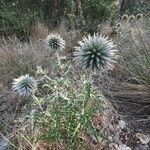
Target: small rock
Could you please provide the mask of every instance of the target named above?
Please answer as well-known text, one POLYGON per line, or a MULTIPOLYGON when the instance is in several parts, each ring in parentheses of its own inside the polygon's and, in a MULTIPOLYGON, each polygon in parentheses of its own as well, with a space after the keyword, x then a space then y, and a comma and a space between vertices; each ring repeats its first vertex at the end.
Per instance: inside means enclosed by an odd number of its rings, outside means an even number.
POLYGON ((117 150, 131 150, 131 148, 126 146, 125 144, 121 144, 123 145, 119 145, 119 149, 117 150))
POLYGON ((119 120, 118 124, 121 129, 125 129, 126 128, 126 124, 125 121, 121 120, 119 120))
POLYGON ((124 144, 118 145, 114 143, 113 143, 109 145, 110 149, 111 150, 133 150, 129 147, 128 147, 124 144))
POLYGON ((0 150, 7 150, 8 148, 8 141, 2 137, 0 137, 0 150))
POLYGON ((141 143, 146 145, 147 144, 150 142, 150 136, 149 135, 145 135, 140 133, 136 133, 136 137, 140 140, 141 143))

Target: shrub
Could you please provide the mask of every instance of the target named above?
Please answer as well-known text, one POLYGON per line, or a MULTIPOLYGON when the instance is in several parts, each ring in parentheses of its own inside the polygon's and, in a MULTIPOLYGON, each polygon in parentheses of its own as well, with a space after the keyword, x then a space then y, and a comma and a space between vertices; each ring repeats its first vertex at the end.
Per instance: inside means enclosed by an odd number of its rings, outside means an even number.
POLYGON ((83 10, 83 14, 85 21, 85 30, 91 33, 94 33, 97 29, 97 25, 101 23, 101 22, 109 19, 111 18, 112 20, 115 16, 116 11, 112 0, 84 0, 82 6, 83 10))
POLYGON ((48 82, 50 83, 44 86, 46 86, 51 90, 50 94, 44 98, 49 104, 45 112, 35 112, 34 116, 35 124, 35 128, 42 128, 42 131, 38 139, 51 142, 55 142, 62 143, 63 147, 66 149, 78 149, 79 147, 86 146, 84 145, 85 141, 82 138, 83 134, 84 135, 94 136, 97 140, 101 136, 99 132, 95 131, 95 129, 92 123, 92 118, 94 114, 100 112, 100 101, 101 99, 93 88, 90 87, 88 81, 82 77, 81 76, 81 81, 78 82, 78 86, 81 88, 76 88, 74 81, 71 80, 65 77, 59 79, 57 78, 48 82))
POLYGON ((149 7, 150 5, 149 0, 143 0, 145 1, 137 0, 128 0, 124 1, 120 1, 120 5, 119 3, 120 7, 120 14, 122 15, 124 13, 128 12, 129 14, 140 13, 149 13, 149 7))
POLYGON ((39 95, 38 90, 35 95, 36 96, 30 104, 28 104, 24 107, 22 115, 20 116, 22 121, 18 124, 24 128, 20 128, 15 135, 14 139, 16 139, 16 143, 20 143, 21 147, 32 148, 39 142, 42 141, 48 143, 49 146, 53 145, 53 143, 57 143, 60 147, 60 149, 78 149, 80 148, 85 149, 90 148, 88 144, 92 142, 88 140, 91 138, 96 142, 99 142, 99 139, 103 138, 106 139, 100 131, 96 131, 96 128, 92 121, 94 115, 101 112, 101 95, 97 92, 95 88, 92 87, 88 78, 84 75, 80 76, 79 80, 74 71, 72 67, 67 62, 61 71, 61 77, 52 76, 48 77, 45 73, 43 83, 40 88, 40 90, 48 89, 48 93, 40 97, 36 95, 39 95))
POLYGON ((74 1, 62 0, 64 1, 58 0, 57 2, 54 0, 48 1, 50 0, 38 1, 23 0, 21 1, 11 2, 7 1, 3 2, 0 2, 0 28, 3 32, 0 33, 3 35, 10 35, 15 34, 21 38, 24 37, 28 37, 30 34, 30 29, 33 23, 34 24, 37 20, 37 18, 49 27, 54 28, 59 26, 63 20, 66 20, 68 28, 80 28, 92 33, 97 29, 97 26, 100 22, 109 18, 113 18, 115 13, 115 8, 112 0, 106 0, 108 1, 100 0, 90 0, 78 1, 72 0, 74 1))
POLYGON ((30 29, 31 25, 35 22, 37 15, 37 13, 36 13, 32 10, 27 9, 27 11, 21 13, 19 9, 16 7, 17 3, 7 2, 5 2, 1 4, 0 9, 0 25, 1 35, 5 35, 9 36, 13 34, 14 34, 20 38, 23 39, 27 39, 30 33, 30 29))

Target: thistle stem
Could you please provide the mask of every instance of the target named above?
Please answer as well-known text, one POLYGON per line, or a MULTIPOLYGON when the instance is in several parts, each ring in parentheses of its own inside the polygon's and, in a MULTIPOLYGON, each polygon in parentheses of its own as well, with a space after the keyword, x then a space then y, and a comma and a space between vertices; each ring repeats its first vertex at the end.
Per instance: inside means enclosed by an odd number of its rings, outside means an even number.
POLYGON ((43 109, 38 99, 35 95, 32 96, 33 100, 35 100, 36 101, 38 105, 42 112, 43 110, 43 109))
POLYGON ((56 53, 57 60, 58 62, 58 64, 61 68, 61 63, 59 53, 56 53))
POLYGON ((87 77, 88 83, 87 87, 88 89, 87 88, 88 92, 88 100, 90 98, 91 88, 91 70, 89 69, 87 73, 87 77))

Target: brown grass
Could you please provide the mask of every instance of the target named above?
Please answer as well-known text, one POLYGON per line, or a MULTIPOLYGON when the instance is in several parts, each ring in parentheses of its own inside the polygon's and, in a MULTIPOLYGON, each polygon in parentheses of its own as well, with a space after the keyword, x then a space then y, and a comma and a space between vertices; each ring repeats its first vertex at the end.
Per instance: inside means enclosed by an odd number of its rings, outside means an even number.
POLYGON ((119 60, 117 66, 113 71, 101 76, 98 75, 94 77, 95 79, 95 83, 100 89, 104 94, 106 98, 110 100, 115 107, 117 111, 127 119, 134 129, 145 132, 149 134, 150 132, 149 127, 150 121, 149 117, 150 101, 150 52, 149 48, 150 46, 150 34, 149 25, 150 23, 148 18, 146 18, 141 21, 136 22, 132 23, 127 22, 122 24, 121 28, 118 35, 113 38, 115 42, 118 46, 119 52, 119 60), (101 77, 101 81, 99 80, 101 77))

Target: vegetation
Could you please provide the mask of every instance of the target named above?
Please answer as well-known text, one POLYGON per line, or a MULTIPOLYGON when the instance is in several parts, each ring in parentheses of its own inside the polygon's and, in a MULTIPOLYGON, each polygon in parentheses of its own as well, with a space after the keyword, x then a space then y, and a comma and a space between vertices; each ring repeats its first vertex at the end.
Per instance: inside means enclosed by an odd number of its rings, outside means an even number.
POLYGON ((127 70, 138 80, 145 83, 149 85, 150 81, 149 80, 149 74, 150 59, 149 42, 149 34, 148 25, 147 27, 149 21, 148 21, 144 19, 142 14, 137 14, 135 18, 135 16, 129 16, 128 20, 127 21, 123 21, 117 29, 118 35, 118 39, 121 43, 121 54, 127 70))
POLYGON ((114 15, 115 10, 112 6, 111 8, 112 0, 107 1, 101 0, 102 1, 97 0, 93 1, 92 0, 88 1, 84 0, 82 4, 80 0, 76 1, 72 0, 73 1, 67 0, 58 0, 57 2, 54 0, 45 0, 33 1, 27 0, 24 0, 20 1, 1 1, 0 4, 1 11, 0 12, 0 22, 1 26, 0 27, 2 31, 2 34, 10 35, 14 33, 20 37, 26 37, 30 35, 30 28, 32 24, 39 20, 43 22, 48 26, 52 28, 59 26, 62 21, 65 20, 68 27, 69 28, 75 27, 76 28, 81 28, 87 31, 92 32, 96 29, 96 27, 100 22, 100 21, 108 19, 110 15, 114 15), (91 24, 93 27, 95 28, 91 28, 91 24))
POLYGON ((127 150, 143 148, 150 148, 150 127, 149 110, 150 104, 149 100, 150 94, 150 28, 149 11, 146 7, 150 4, 145 1, 141 7, 140 3, 133 1, 126 4, 125 1, 118 3, 113 0, 43 0, 32 1, 30 0, 12 1, 6 1, 0 0, 0 92, 0 149, 23 150, 44 150, 48 149, 53 150, 96 150, 100 149, 109 150, 127 150), (135 141, 139 141, 138 145, 135 141))

